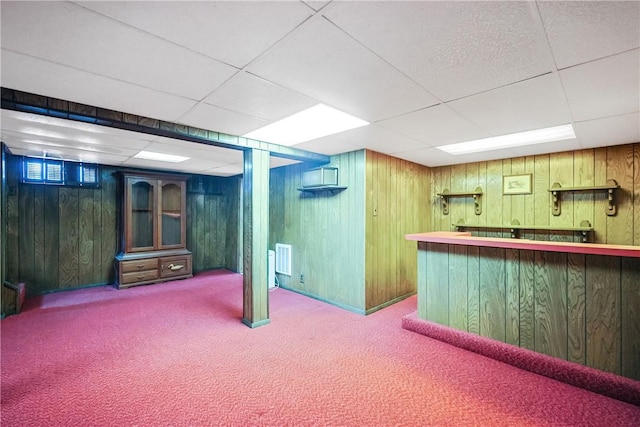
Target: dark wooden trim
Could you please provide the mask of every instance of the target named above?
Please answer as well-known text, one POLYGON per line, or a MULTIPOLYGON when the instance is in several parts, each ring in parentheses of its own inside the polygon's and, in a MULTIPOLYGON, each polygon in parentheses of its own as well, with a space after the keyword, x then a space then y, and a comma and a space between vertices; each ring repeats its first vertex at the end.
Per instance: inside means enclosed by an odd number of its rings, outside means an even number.
POLYGON ((95 107, 24 92, 2 87, 2 109, 24 112, 74 121, 76 121, 152 135, 160 136, 236 150, 257 149, 268 151, 272 156, 307 162, 318 165, 331 162, 329 156, 308 151, 221 133, 217 132, 130 114, 95 107))

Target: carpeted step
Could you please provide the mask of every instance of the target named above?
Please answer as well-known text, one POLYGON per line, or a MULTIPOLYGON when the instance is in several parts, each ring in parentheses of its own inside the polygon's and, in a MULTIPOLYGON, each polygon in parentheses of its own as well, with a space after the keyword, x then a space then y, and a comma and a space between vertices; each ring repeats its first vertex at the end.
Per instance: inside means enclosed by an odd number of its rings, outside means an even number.
POLYGON ((508 364, 537 374, 629 403, 640 406, 640 382, 624 377, 546 355, 523 348, 421 319, 415 312, 403 317, 402 322, 403 328, 508 364))

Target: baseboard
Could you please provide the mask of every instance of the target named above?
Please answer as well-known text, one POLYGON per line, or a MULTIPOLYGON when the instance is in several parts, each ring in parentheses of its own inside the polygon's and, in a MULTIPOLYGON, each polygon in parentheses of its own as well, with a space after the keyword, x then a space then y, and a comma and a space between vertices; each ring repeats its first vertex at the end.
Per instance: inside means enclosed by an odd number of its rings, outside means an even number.
POLYGON ((366 314, 364 310, 336 302, 325 299, 315 295, 300 290, 287 287, 281 285, 280 288, 289 291, 297 293, 311 298, 328 304, 333 305, 357 314, 364 315, 366 314))
POLYGON ((256 322, 250 322, 249 320, 242 318, 242 323, 249 327, 253 329, 254 328, 260 327, 268 324, 271 322, 270 319, 266 319, 256 322))
POLYGON ((41 293, 35 295, 31 295, 32 297, 40 295, 45 295, 54 293, 71 291, 76 290, 91 288, 103 286, 113 286, 113 283, 109 282, 105 282, 103 283, 97 283, 78 286, 77 287, 57 289, 51 290, 42 291, 41 293))
POLYGON ((394 304, 403 300, 416 294, 415 290, 412 292, 396 298, 374 307, 366 310, 365 313, 367 315, 394 304))

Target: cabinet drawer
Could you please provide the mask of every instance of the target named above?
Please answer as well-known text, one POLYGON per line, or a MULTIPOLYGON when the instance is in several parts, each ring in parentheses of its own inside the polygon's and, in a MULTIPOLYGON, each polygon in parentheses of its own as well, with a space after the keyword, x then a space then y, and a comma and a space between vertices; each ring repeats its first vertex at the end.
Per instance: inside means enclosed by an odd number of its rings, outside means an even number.
POLYGON ((137 282, 141 282, 158 279, 158 273, 157 268, 153 270, 149 270, 137 272, 123 273, 122 276, 122 284, 125 284, 137 282))
POLYGON ((186 275, 191 275, 191 255, 187 255, 183 256, 160 258, 160 276, 164 278, 165 277, 181 276, 186 275))
POLYGON ((146 259, 126 261, 122 261, 120 264, 121 272, 126 273, 135 272, 147 270, 156 270, 158 265, 158 258, 152 258, 150 259, 146 259))

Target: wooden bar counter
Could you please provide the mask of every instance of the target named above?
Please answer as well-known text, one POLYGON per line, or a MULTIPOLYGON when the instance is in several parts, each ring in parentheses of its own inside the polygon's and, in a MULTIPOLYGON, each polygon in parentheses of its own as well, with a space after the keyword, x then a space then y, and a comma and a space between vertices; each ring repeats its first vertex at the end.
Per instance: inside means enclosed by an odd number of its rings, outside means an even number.
POLYGON ((640 380, 640 246, 631 246, 556 242, 518 239, 475 237, 466 232, 435 232, 405 235, 406 240, 418 241, 418 316, 424 319, 630 378, 640 380))

